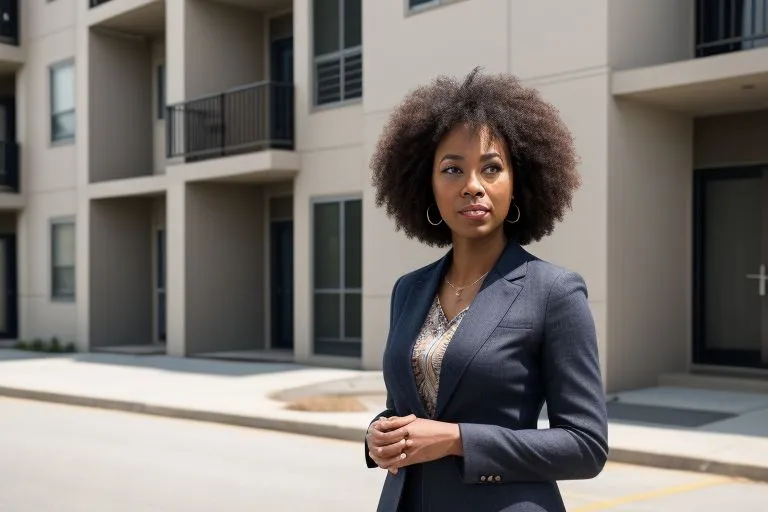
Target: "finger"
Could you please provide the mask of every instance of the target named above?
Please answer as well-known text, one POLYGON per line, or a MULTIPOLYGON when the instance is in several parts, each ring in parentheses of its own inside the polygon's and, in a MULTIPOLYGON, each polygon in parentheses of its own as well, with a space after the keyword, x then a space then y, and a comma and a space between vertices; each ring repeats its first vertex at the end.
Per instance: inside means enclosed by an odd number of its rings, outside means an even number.
POLYGON ((404 439, 407 439, 410 435, 409 427, 405 426, 395 430, 387 432, 381 433, 376 433, 376 438, 378 442, 378 446, 386 445, 390 445, 399 442, 404 439))
POLYGON ((380 421, 378 427, 386 431, 390 431, 395 430, 404 426, 412 422, 417 419, 415 415, 412 414, 407 416, 403 417, 394 416, 384 420, 380 421))
POLYGON ((405 439, 405 431, 397 431, 390 433, 386 433, 376 432, 372 433, 368 440, 369 447, 380 448, 396 444, 405 439))
POLYGON ((407 453, 402 453, 397 456, 388 459, 384 459, 378 464, 380 468, 388 469, 401 466, 403 462, 407 459, 407 453))
POLYGON ((375 452, 377 457, 384 459, 392 458, 397 456, 404 451, 411 445, 411 443, 404 439, 396 443, 384 446, 378 446, 371 450, 375 452))

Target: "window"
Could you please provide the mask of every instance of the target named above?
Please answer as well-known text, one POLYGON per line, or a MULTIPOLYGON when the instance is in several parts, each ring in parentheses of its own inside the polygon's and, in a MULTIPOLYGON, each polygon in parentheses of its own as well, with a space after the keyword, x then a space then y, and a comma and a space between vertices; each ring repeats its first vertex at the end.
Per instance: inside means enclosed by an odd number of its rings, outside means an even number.
POLYGON ((59 220, 52 223, 51 227, 52 297, 56 299, 75 299, 75 225, 73 220, 59 220))
POLYGON ((156 85, 157 89, 156 93, 157 113, 157 118, 160 120, 165 119, 166 98, 165 73, 164 64, 160 64, 157 66, 156 77, 156 85))
POLYGON ((315 105, 321 105, 335 103, 362 97, 362 15, 361 0, 315 0, 313 13, 314 53, 314 71, 315 105))
POLYGON ((361 357, 362 319, 362 202, 359 198, 329 202, 315 202, 313 209, 314 257, 313 265, 314 285, 314 352, 319 355, 361 357))
POLYGON ((75 87, 74 64, 73 60, 53 65, 50 69, 51 126, 51 141, 71 140, 75 138, 75 87))

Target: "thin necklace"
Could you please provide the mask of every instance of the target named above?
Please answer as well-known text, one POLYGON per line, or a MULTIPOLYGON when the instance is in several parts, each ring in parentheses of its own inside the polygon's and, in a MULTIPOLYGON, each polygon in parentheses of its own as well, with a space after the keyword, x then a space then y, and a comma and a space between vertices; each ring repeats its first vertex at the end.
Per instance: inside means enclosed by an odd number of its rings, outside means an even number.
POLYGON ((453 284, 446 276, 445 280, 448 285, 455 290, 455 296, 460 297, 462 292, 466 289, 471 287, 475 285, 485 277, 489 274, 490 270, 476 280, 470 284, 462 287, 459 287, 453 284))

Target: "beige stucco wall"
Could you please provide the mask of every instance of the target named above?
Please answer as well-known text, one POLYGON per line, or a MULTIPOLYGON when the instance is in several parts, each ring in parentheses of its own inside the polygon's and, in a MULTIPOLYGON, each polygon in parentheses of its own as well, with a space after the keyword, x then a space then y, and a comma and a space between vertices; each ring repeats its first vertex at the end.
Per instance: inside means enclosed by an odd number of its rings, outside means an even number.
POLYGON ((92 29, 89 38, 88 64, 89 68, 88 94, 89 106, 89 169, 91 183, 114 179, 136 177, 152 174, 154 145, 153 134, 152 47, 145 39, 92 29))
POLYGON ((509 60, 510 71, 525 79, 549 77, 556 81, 559 75, 604 67, 607 62, 607 5, 614 0, 581 0, 577 2, 564 2, 557 0, 510 0, 509 27, 504 31, 508 34, 509 60))
POLYGON ((90 264, 88 269, 81 269, 90 273, 90 348, 122 345, 137 345, 150 343, 152 339, 153 314, 152 307, 152 235, 151 226, 153 209, 151 198, 125 198, 92 201, 90 211, 90 264))
POLYGON ((191 99, 201 96, 220 93, 228 89, 264 80, 264 25, 262 15, 257 12, 207 0, 186 0, 184 16, 184 43, 183 52, 185 63, 185 91, 186 99, 191 99))
POLYGON ((21 146, 21 176, 25 207, 19 216, 18 258, 19 266, 19 319, 20 337, 25 339, 58 337, 62 340, 77 340, 77 302, 51 300, 50 241, 51 237, 50 223, 52 219, 76 217, 76 145, 70 142, 52 145, 50 138, 50 119, 49 66, 57 62, 75 57, 76 51, 75 39, 76 0, 58 0, 54 2, 22 2, 22 43, 26 53, 26 64, 17 75, 17 138, 21 146))
POLYGON ((659 374, 687 370, 691 333, 691 286, 692 168, 693 122, 684 116, 630 102, 617 101, 610 104, 608 198, 608 287, 606 377, 610 391, 656 385, 659 374))
POLYGON ((186 239, 185 243, 186 261, 186 337, 186 354, 227 350, 255 349, 264 347, 263 326, 263 309, 264 222, 263 191, 258 187, 239 184, 188 184, 186 192, 186 239))
POLYGON ((610 63, 613 68, 619 70, 655 65, 693 58, 695 35, 695 0, 606 0, 608 7, 608 45, 607 49, 610 63))

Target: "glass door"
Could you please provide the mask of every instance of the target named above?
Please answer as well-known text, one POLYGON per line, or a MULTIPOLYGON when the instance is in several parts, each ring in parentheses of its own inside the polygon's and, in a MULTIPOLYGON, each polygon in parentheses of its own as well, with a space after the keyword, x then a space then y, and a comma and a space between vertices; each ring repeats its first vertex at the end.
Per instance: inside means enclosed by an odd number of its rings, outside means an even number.
POLYGON ((768 368, 768 247, 768 167, 745 168, 718 170, 703 170, 696 173, 694 201, 695 210, 694 249, 694 362, 701 364, 759 368, 768 368))

